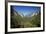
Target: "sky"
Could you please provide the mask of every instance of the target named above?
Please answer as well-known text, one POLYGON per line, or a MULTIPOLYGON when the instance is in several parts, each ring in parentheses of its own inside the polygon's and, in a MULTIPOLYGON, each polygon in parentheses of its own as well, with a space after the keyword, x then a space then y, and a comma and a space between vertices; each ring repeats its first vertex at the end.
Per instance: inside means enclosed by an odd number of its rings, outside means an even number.
POLYGON ((31 14, 36 12, 39 11, 40 11, 40 7, 32 6, 20 6, 12 5, 12 8, 16 11, 23 14, 24 16, 30 13, 31 13, 31 14))

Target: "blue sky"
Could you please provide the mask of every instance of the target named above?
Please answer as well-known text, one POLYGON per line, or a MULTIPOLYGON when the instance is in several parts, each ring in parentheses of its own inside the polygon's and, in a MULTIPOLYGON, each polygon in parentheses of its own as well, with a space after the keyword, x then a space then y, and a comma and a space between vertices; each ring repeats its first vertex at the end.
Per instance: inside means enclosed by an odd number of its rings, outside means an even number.
POLYGON ((36 12, 39 11, 40 11, 40 7, 32 6, 14 6, 16 5, 12 6, 12 8, 16 11, 24 14, 25 15, 29 14, 30 12, 31 14, 36 12))

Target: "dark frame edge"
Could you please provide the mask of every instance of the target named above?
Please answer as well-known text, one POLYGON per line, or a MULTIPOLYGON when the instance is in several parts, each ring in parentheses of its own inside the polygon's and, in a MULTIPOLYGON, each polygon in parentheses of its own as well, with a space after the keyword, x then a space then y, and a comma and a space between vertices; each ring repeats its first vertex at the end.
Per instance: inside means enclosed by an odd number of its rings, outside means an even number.
POLYGON ((26 1, 9 1, 7 2, 12 2, 23 3, 28 3, 39 4, 44 4, 44 2, 38 2, 26 1))
POLYGON ((45 3, 43 3, 43 31, 45 31, 45 3))
POLYGON ((5 34, 7 34, 7 6, 8 2, 9 1, 5 0, 5 34))

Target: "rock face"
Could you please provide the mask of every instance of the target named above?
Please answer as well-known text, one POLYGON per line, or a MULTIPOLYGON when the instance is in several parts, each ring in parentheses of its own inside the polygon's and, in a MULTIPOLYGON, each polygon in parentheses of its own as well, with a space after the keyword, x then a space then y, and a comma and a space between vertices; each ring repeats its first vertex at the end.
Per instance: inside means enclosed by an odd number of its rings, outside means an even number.
POLYGON ((14 27, 18 26, 18 21, 15 19, 19 19, 16 17, 20 15, 11 7, 11 28, 16 28, 14 27))
POLYGON ((21 26, 23 14, 16 11, 11 7, 11 28, 20 28, 21 26))

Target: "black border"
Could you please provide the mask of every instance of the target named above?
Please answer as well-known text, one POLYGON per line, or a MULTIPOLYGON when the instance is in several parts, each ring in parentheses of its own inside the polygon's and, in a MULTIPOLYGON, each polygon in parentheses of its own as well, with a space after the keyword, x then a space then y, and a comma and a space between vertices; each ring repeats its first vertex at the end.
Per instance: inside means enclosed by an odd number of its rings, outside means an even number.
POLYGON ((22 1, 5 1, 5 34, 12 33, 21 33, 32 32, 40 32, 45 31, 45 3, 43 2, 34 2, 22 1), (43 4, 43 30, 39 30, 31 31, 26 31, 14 32, 7 32, 7 7, 8 9, 7 5, 8 7, 8 2, 13 2, 22 3, 26 3, 37 4, 43 4))

